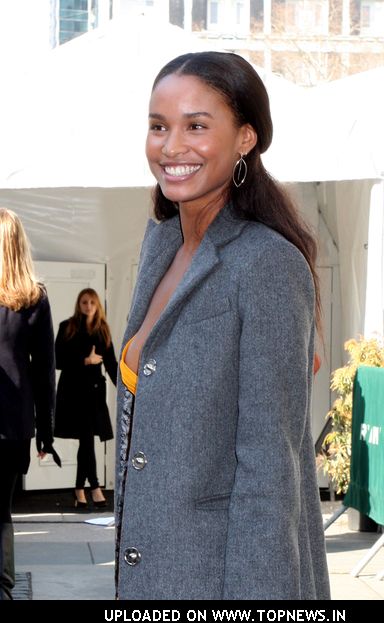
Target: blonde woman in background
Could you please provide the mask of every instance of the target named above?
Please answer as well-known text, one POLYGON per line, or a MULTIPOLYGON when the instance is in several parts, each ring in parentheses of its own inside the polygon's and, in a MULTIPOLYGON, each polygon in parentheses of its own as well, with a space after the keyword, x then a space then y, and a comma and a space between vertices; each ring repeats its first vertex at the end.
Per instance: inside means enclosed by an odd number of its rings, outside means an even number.
POLYGON ((30 443, 36 432, 37 453, 42 459, 48 453, 52 453, 56 462, 60 465, 60 460, 53 448, 53 421, 55 397, 55 376, 54 339, 50 306, 45 289, 35 277, 29 245, 22 223, 14 212, 0 207, 0 479, 1 485, 0 508, 0 600, 12 600, 12 589, 15 583, 13 533, 11 510, 13 493, 18 474, 27 474, 30 461, 30 443))

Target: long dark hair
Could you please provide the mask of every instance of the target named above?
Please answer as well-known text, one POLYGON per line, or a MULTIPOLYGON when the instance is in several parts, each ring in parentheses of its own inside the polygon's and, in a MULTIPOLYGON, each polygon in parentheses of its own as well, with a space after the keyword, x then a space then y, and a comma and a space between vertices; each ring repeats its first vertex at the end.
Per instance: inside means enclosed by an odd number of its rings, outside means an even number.
POLYGON ((80 329, 84 320, 84 319, 80 306, 80 302, 83 296, 87 295, 94 299, 96 303, 96 311, 89 329, 90 335, 99 334, 107 347, 109 347, 111 343, 111 334, 100 299, 96 291, 91 288, 85 288, 79 292, 76 301, 74 315, 69 320, 66 330, 66 338, 71 339, 80 329))
MULTIPOLYGON (((260 155, 268 149, 272 140, 273 128, 267 91, 261 79, 253 67, 238 54, 211 51, 185 54, 173 59, 161 69, 154 82, 152 91, 162 79, 171 74, 195 76, 200 79, 222 96, 232 111, 238 125, 250 124, 257 133, 257 144, 245 157, 248 170, 245 182, 238 188, 229 179, 226 199, 230 202, 235 212, 240 218, 263 223, 281 234, 301 251, 311 270, 315 286, 316 298, 316 325, 321 334, 321 306, 318 275, 315 266, 317 254, 317 244, 309 228, 299 215, 293 201, 285 190, 264 168, 260 155)), ((153 193, 155 217, 161 221, 170 218, 178 213, 177 205, 165 197, 158 183, 153 193)))

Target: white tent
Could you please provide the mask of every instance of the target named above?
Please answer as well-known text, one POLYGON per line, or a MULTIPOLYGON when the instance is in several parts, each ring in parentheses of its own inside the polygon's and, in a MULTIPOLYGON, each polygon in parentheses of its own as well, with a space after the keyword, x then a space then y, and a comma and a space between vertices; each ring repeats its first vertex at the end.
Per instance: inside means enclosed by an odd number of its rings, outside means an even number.
MULTIPOLYGON (((208 46, 175 26, 158 24, 146 16, 113 20, 104 27, 79 37, 41 57, 38 65, 23 75, 6 75, 7 95, 1 102, 0 130, 3 148, 0 155, 0 187, 7 188, 92 186, 97 187, 117 187, 147 186, 153 183, 144 158, 144 144, 147 121, 147 104, 153 78, 164 63, 180 53, 202 49, 208 46)), ((384 172, 384 121, 381 112, 384 107, 384 68, 380 68, 312 89, 301 88, 271 74, 262 75, 270 94, 275 130, 274 143, 265 157, 266 166, 276 178, 286 182, 361 179, 376 179, 384 172)))
POLYGON ((144 145, 147 123, 147 108, 151 85, 156 74, 163 64, 178 54, 200 48, 199 44, 187 36, 182 29, 169 25, 160 27, 150 19, 142 16, 138 18, 113 20, 103 28, 92 31, 67 43, 41 58, 39 65, 23 76, 14 76, 7 100, 1 103, 2 109, 0 124, 3 146, 0 164, 0 187, 7 188, 71 187, 77 186, 112 187, 148 186, 154 182, 145 164, 144 145))
POLYGON ((265 157, 265 163, 278 179, 289 181, 313 181, 379 179, 384 176, 384 117, 382 113, 384 109, 384 66, 345 78, 308 89, 296 87, 282 91, 280 79, 274 90, 266 80, 270 92, 277 140, 265 157))
MULTIPOLYGON (((108 317, 116 344, 120 344, 134 281, 140 243, 150 208, 150 188, 153 182, 145 161, 144 146, 147 121, 147 103, 153 78, 164 63, 180 53, 202 49, 199 43, 180 29, 169 25, 160 27, 146 17, 112 22, 106 27, 84 35, 51 52, 31 71, 8 79, 1 103, 0 202, 14 209, 22 217, 33 245, 35 259, 103 264, 106 269, 108 317)), ((263 159, 275 178, 291 183, 306 217, 318 233, 320 241, 319 265, 323 281, 325 308, 326 359, 315 383, 315 435, 321 428, 329 403, 329 371, 341 364, 341 345, 344 340, 365 330, 366 318, 370 318, 370 329, 382 326, 383 283, 378 281, 379 270, 377 262, 383 247, 383 186, 380 180, 383 170, 383 95, 379 87, 383 70, 379 69, 308 91, 271 75, 262 76, 269 90, 274 124, 274 143, 263 159), (366 314, 366 304, 374 313, 366 314), (367 265, 373 267, 367 278, 367 265)), ((113 460, 110 456, 106 484, 113 483, 113 460)))

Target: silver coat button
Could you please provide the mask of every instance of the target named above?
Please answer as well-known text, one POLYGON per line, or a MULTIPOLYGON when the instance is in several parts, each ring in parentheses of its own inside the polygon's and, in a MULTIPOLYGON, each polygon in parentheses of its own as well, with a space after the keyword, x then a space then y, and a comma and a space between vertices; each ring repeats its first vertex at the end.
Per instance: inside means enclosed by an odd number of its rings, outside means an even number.
POLYGON ((131 566, 134 566, 138 564, 141 560, 141 554, 136 548, 132 547, 131 548, 127 548, 124 553, 124 559, 127 564, 131 566))
POLYGON ((143 470, 147 463, 147 458, 143 452, 139 451, 132 457, 131 461, 134 468, 134 469, 139 470, 143 470))
POLYGON ((155 359, 149 359, 147 363, 145 363, 143 370, 143 372, 145 376, 150 376, 154 371, 155 373, 156 369, 157 364, 155 359))

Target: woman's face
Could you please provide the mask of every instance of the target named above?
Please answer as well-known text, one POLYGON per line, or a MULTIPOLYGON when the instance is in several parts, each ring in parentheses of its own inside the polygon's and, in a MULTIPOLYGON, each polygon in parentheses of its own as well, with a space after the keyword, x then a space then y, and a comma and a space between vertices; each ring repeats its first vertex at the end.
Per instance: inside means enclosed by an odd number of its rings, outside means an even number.
POLYGON ((96 312, 97 308, 97 304, 95 298, 88 294, 84 294, 80 299, 79 304, 80 310, 83 315, 87 316, 87 320, 92 320, 96 312))
POLYGON ((248 153, 256 143, 256 134, 249 124, 240 127, 236 125, 233 113, 220 94, 196 77, 171 74, 158 83, 151 96, 149 110, 149 126, 146 144, 146 153, 150 168, 160 186, 163 193, 169 200, 195 208, 203 207, 220 197, 232 179, 233 166, 241 153, 248 153))

